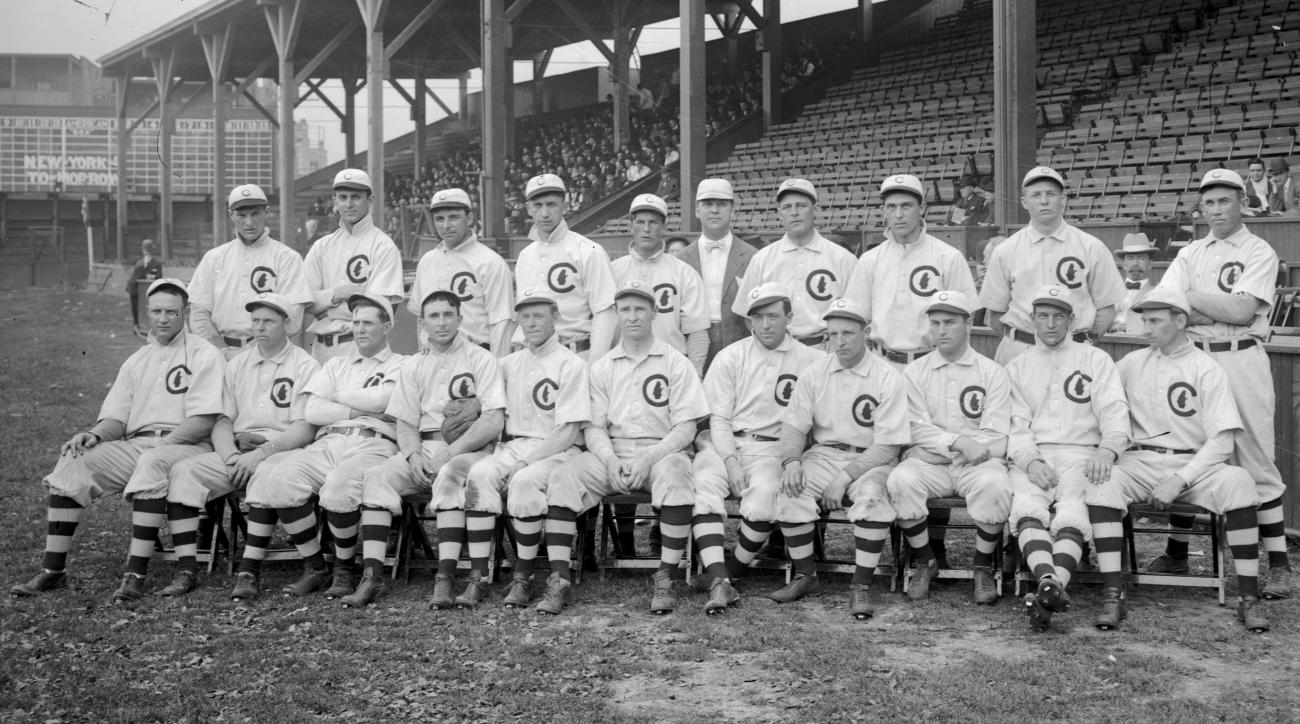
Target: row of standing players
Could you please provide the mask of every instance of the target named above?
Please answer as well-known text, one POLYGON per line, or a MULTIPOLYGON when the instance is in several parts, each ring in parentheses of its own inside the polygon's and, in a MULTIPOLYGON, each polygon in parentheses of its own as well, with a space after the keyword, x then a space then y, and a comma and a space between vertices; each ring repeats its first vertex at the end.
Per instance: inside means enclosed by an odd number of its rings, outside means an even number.
MULTIPOLYGON (((894 174, 881 185, 886 241, 857 259, 816 232, 817 190, 805 179, 786 179, 775 195, 787 235, 757 253, 729 232, 734 193, 725 179, 701 181, 695 198, 704 233, 677 258, 662 251, 666 203, 651 194, 633 200, 630 254, 616 261, 564 224, 566 186, 550 173, 532 178, 525 191, 534 225, 514 272, 473 235, 469 196, 455 188, 435 193, 430 209, 442 243, 421 260, 409 302, 423 324, 424 351, 409 362, 387 349, 393 303, 403 297, 396 247, 369 222, 369 179, 358 169, 338 173, 334 191, 343 226, 301 257, 266 234, 266 197, 255 185, 236 187, 228 204, 239 237, 205 255, 189 285, 164 279, 149 290, 153 338, 124 365, 94 427, 71 438, 45 484, 51 493, 43 573, 11 590, 24 596, 63 586, 67 550, 84 506, 103 493, 124 491, 133 503, 133 542, 118 600, 139 599, 156 531, 167 519, 183 563, 164 594, 186 593, 194 587, 193 532, 205 501, 245 486, 250 536, 233 598, 256 596, 261 559, 277 519, 302 551, 308 570, 287 592, 303 595, 330 583, 327 595, 361 606, 381 593, 384 543, 402 494, 431 490, 442 542, 433 604, 474 606, 483 599, 490 534, 504 503, 519 544, 519 564, 505 603, 525 606, 533 599, 531 566, 545 532, 553 571, 538 609, 557 613, 569 599, 567 560, 577 516, 608 493, 647 488, 661 514, 663 551, 651 609, 663 613, 676 606, 672 577, 692 527, 710 580, 709 612, 725 610, 737 597, 733 584, 775 527, 784 531, 795 578, 771 597, 793 601, 818 586, 811 555, 814 522, 821 511, 846 506, 855 531, 857 570, 850 588, 854 616, 870 616, 870 579, 891 523, 900 521, 918 569, 912 596, 924 596, 935 569, 923 516, 927 496, 962 494, 978 526, 975 599, 996 599, 988 565, 1008 519, 1039 584, 1025 608, 1037 629, 1069 604, 1064 589, 1090 536, 1107 582, 1101 625, 1123 617, 1118 581, 1118 512, 1132 499, 1187 499, 1226 515, 1239 575, 1239 615, 1253 631, 1267 628, 1258 606, 1259 585, 1245 551, 1263 538, 1271 569, 1265 596, 1287 597, 1291 588, 1281 518, 1282 481, 1272 461, 1272 392, 1263 348, 1276 254, 1241 224, 1242 179, 1230 170, 1210 171, 1199 185, 1211 234, 1186 248, 1165 275, 1158 298, 1175 334, 1165 345, 1140 308, 1153 349, 1138 354, 1166 393, 1126 388, 1110 359, 1086 342, 1108 328, 1126 292, 1102 242, 1063 222, 1064 180, 1048 167, 1025 174, 1022 199, 1032 222, 995 250, 979 300, 1002 337, 995 365, 968 348, 967 333, 976 293, 962 255, 924 231, 924 191, 915 176, 894 174), (484 413, 454 441, 443 434, 442 411, 450 399, 477 398, 484 413), (731 557, 722 554, 722 499, 741 497, 740 541, 731 557), (333 532, 336 564, 327 570, 317 540, 316 497, 333 532), (463 594, 452 599, 454 565, 465 542, 475 571, 463 594), (286 342, 305 307, 315 341, 311 357, 286 342), (1248 495, 1215 494, 1233 476, 1250 481, 1248 495)), ((1158 565, 1186 568, 1186 542, 1174 539, 1158 565)))

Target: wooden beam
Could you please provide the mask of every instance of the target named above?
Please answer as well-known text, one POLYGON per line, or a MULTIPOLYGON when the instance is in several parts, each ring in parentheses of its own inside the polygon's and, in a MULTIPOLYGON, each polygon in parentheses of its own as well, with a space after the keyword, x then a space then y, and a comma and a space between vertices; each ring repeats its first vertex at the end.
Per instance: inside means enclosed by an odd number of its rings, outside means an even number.
POLYGON ((448 106, 430 87, 426 86, 425 91, 426 95, 432 99, 449 117, 455 115, 448 106))
POLYGON ((604 39, 599 37, 583 15, 573 7, 569 0, 555 0, 556 4, 561 10, 606 59, 611 65, 616 62, 614 51, 605 43, 604 39))
POLYGON ((433 16, 444 4, 446 0, 432 0, 413 18, 411 22, 388 43, 384 50, 385 60, 390 60, 433 16))
POLYGON ((447 38, 449 39, 465 54, 466 58, 477 64, 481 62, 481 52, 467 40, 452 26, 448 24, 443 30, 447 38))
POLYGON ((330 58, 347 38, 360 29, 361 25, 359 19, 354 19, 332 38, 310 59, 295 73, 295 82, 300 85, 309 78, 323 62, 330 58))
POLYGON ((293 56, 299 36, 306 4, 300 0, 257 0, 257 4, 263 8, 277 54, 281 58, 289 59, 293 56))
POLYGON ((408 104, 413 105, 416 103, 415 98, 402 87, 396 79, 390 78, 387 80, 391 86, 406 100, 408 104))
MULTIPOLYGON (((178 106, 174 111, 174 115, 178 116, 182 113, 198 100, 199 96, 207 94, 210 90, 212 86, 212 81, 207 81, 178 106)), ((177 82, 175 92, 178 92, 182 84, 177 82)))
POLYGON ((271 55, 266 58, 238 83, 234 89, 234 93, 241 94, 246 92, 256 80, 260 79, 276 63, 276 55, 271 55))
POLYGON ((277 117, 269 111, 248 91, 244 90, 242 93, 255 109, 259 111, 264 117, 266 117, 275 128, 279 129, 279 122, 277 117))
POLYGON ((205 58, 212 79, 219 82, 225 80, 229 67, 229 59, 232 51, 234 35, 232 31, 232 25, 233 21, 228 19, 224 25, 218 24, 194 24, 194 31, 200 38, 205 58))
POLYGON ((309 82, 307 90, 303 93, 303 98, 314 94, 341 120, 345 119, 345 113, 324 94, 322 88, 324 79, 314 85, 309 82))
MULTIPOLYGON (((752 0, 737 0, 742 13, 752 21, 757 29, 763 29, 766 25, 766 20, 764 16, 759 14, 752 5, 752 0)), ((765 0, 765 3, 771 1, 780 1, 778 0, 765 0)))
POLYGON ((141 112, 141 114, 132 121, 127 128, 127 133, 131 133, 154 111, 160 106, 160 99, 155 98, 148 107, 141 112))
POLYGON ((513 24, 530 4, 533 0, 515 0, 505 12, 506 21, 513 24))

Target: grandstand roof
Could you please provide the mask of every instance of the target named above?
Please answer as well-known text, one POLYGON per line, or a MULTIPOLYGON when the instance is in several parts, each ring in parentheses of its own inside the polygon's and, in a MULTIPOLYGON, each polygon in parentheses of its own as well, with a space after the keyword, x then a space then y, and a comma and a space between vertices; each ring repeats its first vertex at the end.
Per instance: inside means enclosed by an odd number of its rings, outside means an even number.
MULTIPOLYGON (((177 49, 175 74, 185 80, 208 81, 209 73, 196 27, 230 20, 235 31, 228 79, 258 75, 276 78, 276 67, 258 68, 269 57, 275 59, 275 49, 260 0, 214 0, 98 59, 106 73, 152 74, 145 50, 177 49)), ((527 58, 539 52, 596 37, 612 38, 614 7, 624 12, 624 26, 639 27, 678 16, 678 0, 601 0, 597 3, 566 0, 507 0, 507 16, 516 13, 513 49, 516 58, 527 58), (576 9, 582 18, 581 26, 563 9, 566 4, 576 9)), ((432 17, 390 58, 388 78, 413 78, 421 68, 427 78, 453 77, 479 66, 480 2, 444 1, 432 17)), ((365 65, 365 34, 356 0, 312 0, 305 4, 295 61, 306 62, 345 28, 351 28, 341 46, 314 70, 312 77, 340 77, 348 72, 363 74, 365 65)), ((388 0, 383 32, 386 43, 390 43, 430 4, 428 0, 388 0)))

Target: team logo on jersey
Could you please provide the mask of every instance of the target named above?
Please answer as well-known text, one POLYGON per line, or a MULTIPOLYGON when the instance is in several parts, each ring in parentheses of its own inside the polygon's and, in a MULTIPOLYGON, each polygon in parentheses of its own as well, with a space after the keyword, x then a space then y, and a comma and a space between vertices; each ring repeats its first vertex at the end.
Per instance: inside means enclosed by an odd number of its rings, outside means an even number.
POLYGON ((552 266, 548 272, 547 277, 548 286, 557 293, 569 293, 576 289, 577 268, 572 264, 565 261, 552 266))
POLYGON ((774 390, 774 398, 778 405, 786 407, 792 398, 794 390, 798 377, 792 374, 783 374, 778 377, 774 390))
POLYGON ((959 401, 962 414, 969 419, 978 420, 983 413, 986 394, 986 390, 980 386, 969 386, 961 391, 959 401))
POLYGON ((555 381, 548 378, 544 378, 534 385, 532 392, 532 399, 536 408, 546 411, 552 411, 555 407, 558 390, 558 385, 555 381))
POLYGON ((276 288, 276 284, 278 276, 274 270, 264 266, 258 266, 252 270, 249 279, 250 286, 254 292, 261 293, 274 292, 276 288))
POLYGON ((806 290, 811 297, 818 301, 826 301, 831 299, 834 293, 836 278, 832 272, 822 269, 817 269, 810 273, 806 279, 806 290))
POLYGON ((1240 262, 1228 262, 1221 267, 1218 278, 1218 286, 1223 292, 1232 293, 1236 284, 1244 271, 1244 264, 1240 262))
POLYGON ((914 268, 910 276, 909 287, 914 295, 922 297, 930 297, 938 291, 939 271, 935 267, 927 265, 914 268))
POLYGON ((674 284, 668 283, 663 283, 655 285, 653 290, 656 301, 656 311, 659 313, 671 313, 674 309, 674 300, 677 295, 677 290, 674 284))
POLYGON ((385 374, 382 372, 377 372, 366 379, 363 385, 364 388, 369 388, 379 386, 385 379, 385 374))
POLYGON ((450 399, 463 399, 476 396, 476 381, 473 374, 466 372, 454 376, 449 383, 448 388, 448 395, 450 399))
POLYGON ((1056 275, 1059 282, 1069 289, 1077 289, 1083 286, 1086 269, 1083 261, 1076 257, 1068 256, 1062 258, 1058 263, 1056 269, 1056 275))
POLYGON ((361 284, 368 280, 371 266, 368 256, 360 254, 349 259, 345 268, 347 278, 353 283, 361 284))
POLYGON ((451 278, 450 285, 450 289, 459 299, 462 302, 470 301, 473 297, 471 286, 478 283, 475 277, 471 272, 463 271, 456 274, 451 278))
POLYGON ((667 377, 661 374, 655 374, 647 377, 643 383, 642 390, 644 400, 653 407, 665 407, 669 401, 669 385, 667 377))
POLYGON ((275 407, 283 409, 290 407, 294 385, 294 379, 286 377, 282 377, 274 380, 273 384, 270 391, 270 398, 275 407))
POLYGON ((1064 382, 1063 389, 1067 398, 1074 402, 1082 404, 1090 402, 1091 398, 1091 386, 1093 379, 1080 371, 1076 370, 1069 375, 1064 382))
POLYGON ((169 369, 165 377, 166 388, 169 393, 178 395, 188 392, 190 388, 191 371, 185 364, 179 364, 169 369))
POLYGON ((1190 384, 1186 382, 1177 382, 1170 385, 1167 391, 1167 398, 1170 409, 1177 415, 1181 417, 1189 417, 1197 413, 1197 402, 1198 394, 1196 389, 1190 384))
POLYGON ((879 403, 872 395, 864 394, 858 397, 854 402, 852 408, 852 415, 855 422, 861 427, 869 428, 874 427, 874 413, 879 403))

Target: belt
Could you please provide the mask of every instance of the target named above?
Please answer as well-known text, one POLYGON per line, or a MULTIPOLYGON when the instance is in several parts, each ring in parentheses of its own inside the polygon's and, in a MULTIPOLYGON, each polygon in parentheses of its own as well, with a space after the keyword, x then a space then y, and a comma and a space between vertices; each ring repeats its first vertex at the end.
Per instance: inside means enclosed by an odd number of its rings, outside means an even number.
POLYGON ((420 431, 420 438, 425 441, 432 440, 442 440, 442 429, 437 430, 424 430, 420 431))
POLYGON ((779 441, 779 437, 776 437, 764 435, 753 434, 743 431, 736 431, 733 436, 740 438, 748 438, 760 442, 774 442, 779 441))
POLYGON ((1251 337, 1232 340, 1220 341, 1193 341, 1194 345, 1204 351, 1216 353, 1219 352, 1227 352, 1248 349, 1259 343, 1258 339, 1251 337))
POLYGON ((152 430, 145 430, 139 431, 131 435, 128 439, 131 439, 145 437, 161 437, 165 436, 171 432, 171 430, 163 430, 156 429, 152 430))
POLYGON ((831 448, 843 451, 857 453, 865 452, 868 448, 862 447, 858 447, 842 443, 817 443, 831 448))
POLYGON ((230 347, 242 347, 248 340, 242 338, 228 337, 223 336, 222 338, 225 344, 230 347))
POLYGON ((932 350, 924 350, 912 352, 904 352, 892 350, 879 345, 874 345, 875 350, 883 357, 890 362, 901 364, 907 364, 928 354, 932 350))
POLYGON ((590 338, 588 337, 573 340, 563 344, 572 351, 577 352, 584 352, 590 349, 590 338))
POLYGON ((390 442, 395 442, 395 440, 387 435, 369 428, 359 427, 348 427, 334 426, 325 428, 321 431, 323 435, 335 434, 349 436, 378 437, 382 438, 390 442))
POLYGON ((816 334, 803 337, 795 337, 795 340, 807 346, 817 346, 825 343, 827 338, 825 332, 821 332, 816 334))
POLYGON ((341 344, 354 340, 354 335, 350 332, 343 332, 332 334, 318 334, 315 340, 326 346, 333 346, 337 344, 341 344))
POLYGON ((1174 449, 1165 447, 1146 445, 1135 445, 1130 449, 1140 451, 1150 451, 1165 454, 1193 454, 1197 451, 1190 449, 1174 449))
MULTIPOLYGON (((1013 327, 1008 327, 1009 333, 1015 341, 1030 345, 1034 345, 1036 341, 1035 335, 1013 327)), ((1082 343, 1087 341, 1088 337, 1086 332, 1076 332, 1071 335, 1074 341, 1082 343)))

